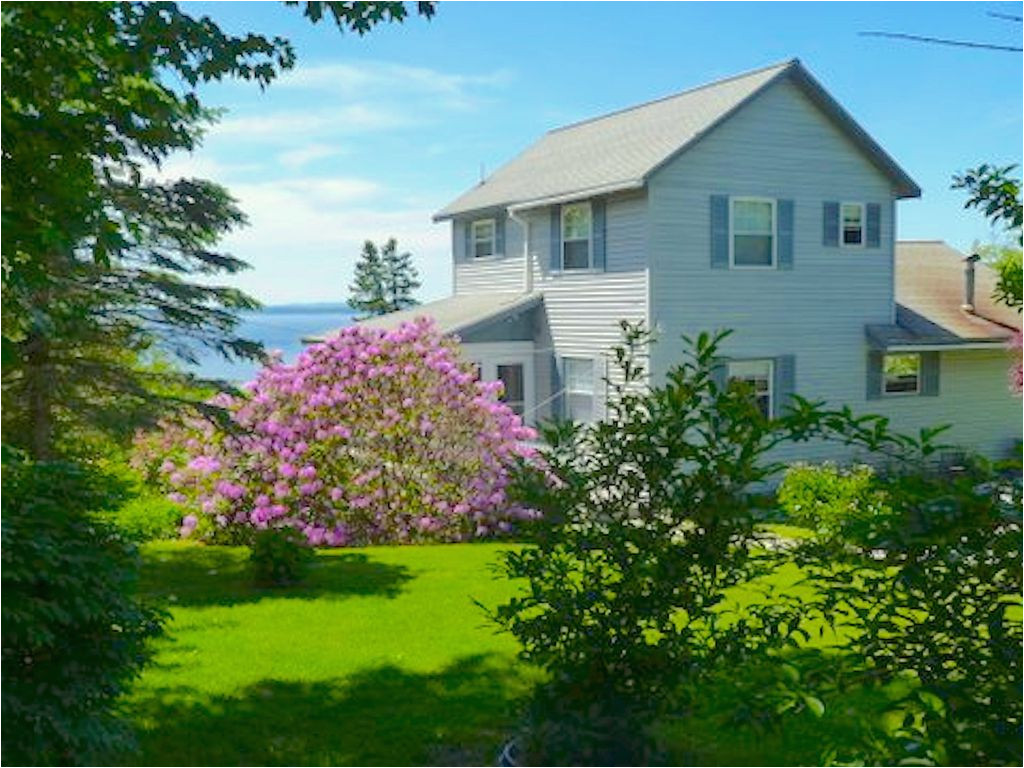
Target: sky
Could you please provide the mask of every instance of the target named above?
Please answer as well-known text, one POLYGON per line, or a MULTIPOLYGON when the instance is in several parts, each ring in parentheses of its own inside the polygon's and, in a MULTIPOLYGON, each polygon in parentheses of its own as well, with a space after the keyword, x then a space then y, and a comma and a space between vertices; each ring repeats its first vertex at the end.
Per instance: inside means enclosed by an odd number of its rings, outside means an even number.
POLYGON ((413 254, 423 282, 420 299, 445 297, 451 290, 450 225, 431 223, 433 213, 552 128, 794 57, 798 58, 922 187, 922 198, 899 203, 898 236, 903 239, 944 239, 962 250, 995 237, 979 212, 963 210, 964 194, 949 189, 953 173, 983 163, 1020 164, 1022 153, 1022 54, 949 47, 866 37, 857 33, 876 30, 1020 45, 1022 25, 987 15, 993 12, 1022 16, 1022 3, 849 3, 441 2, 433 19, 410 17, 402 24, 378 27, 364 37, 341 33, 328 22, 313 26, 298 9, 275 2, 183 3, 189 13, 209 15, 227 31, 287 36, 295 46, 298 65, 264 91, 249 82, 204 85, 200 98, 225 111, 195 154, 170 157, 161 174, 199 176, 225 184, 250 218, 250 226, 225 238, 224 246, 254 267, 231 281, 266 303, 345 301, 362 241, 394 237, 413 254))

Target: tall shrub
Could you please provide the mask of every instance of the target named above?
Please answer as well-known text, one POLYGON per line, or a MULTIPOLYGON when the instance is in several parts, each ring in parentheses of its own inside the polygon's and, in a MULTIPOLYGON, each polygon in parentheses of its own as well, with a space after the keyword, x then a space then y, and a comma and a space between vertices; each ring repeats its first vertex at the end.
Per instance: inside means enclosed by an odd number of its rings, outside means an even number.
POLYGON ((104 486, 79 466, 59 463, 34 464, 5 449, 3 463, 2 580, 2 651, 3 763, 8 764, 97 764, 129 743, 129 731, 115 718, 115 702, 147 660, 146 640, 160 632, 160 615, 137 600, 134 593, 138 564, 135 550, 110 527, 82 513, 110 502, 104 486))
POLYGON ((190 508, 182 529, 186 533, 289 526, 303 532, 313 546, 427 539, 457 541, 507 530, 528 513, 506 499, 507 471, 516 458, 531 452, 524 442, 536 436, 500 399, 501 383, 476 381, 453 340, 443 338, 428 319, 421 319, 387 332, 357 325, 305 351, 294 365, 275 365, 263 370, 243 397, 220 395, 216 403, 226 409, 231 421, 226 428, 198 419, 170 426, 161 434, 142 439, 138 461, 164 477, 175 499, 190 508))
POLYGON ((719 384, 717 351, 722 336, 699 335, 663 384, 644 391, 646 376, 640 355, 651 337, 644 329, 624 323, 625 342, 615 353, 622 376, 611 379, 607 419, 594 425, 558 424, 545 432, 551 447, 542 449, 543 466, 525 464, 515 486, 519 501, 542 512, 535 529, 535 546, 505 555, 506 576, 526 580, 528 586, 491 616, 522 643, 522 657, 548 673, 532 698, 523 746, 531 763, 572 765, 645 764, 656 757, 650 726, 673 706, 683 689, 750 658, 761 658, 797 640, 802 606, 782 595, 732 612, 726 590, 770 571, 776 564, 768 552, 760 550, 749 493, 780 469, 768 452, 782 442, 823 436, 898 454, 922 450, 915 440, 888 434, 882 418, 853 416, 848 410, 830 411, 795 397, 785 415, 775 419, 763 416, 747 387, 719 384))

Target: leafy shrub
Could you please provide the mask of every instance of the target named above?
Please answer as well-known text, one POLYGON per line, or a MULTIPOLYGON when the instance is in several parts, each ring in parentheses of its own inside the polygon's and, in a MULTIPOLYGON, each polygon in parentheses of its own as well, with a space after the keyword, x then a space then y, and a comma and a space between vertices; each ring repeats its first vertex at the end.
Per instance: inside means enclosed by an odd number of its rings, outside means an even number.
POLYGON ((878 489, 875 471, 869 466, 863 464, 844 469, 827 463, 820 465, 797 464, 788 468, 777 490, 777 502, 788 517, 789 521, 827 535, 834 535, 851 526, 887 513, 885 495, 878 489))
POLYGON ((5 449, 3 467, 2 572, 3 762, 13 764, 94 764, 128 742, 129 733, 114 717, 115 701, 147 660, 146 640, 160 632, 160 614, 140 604, 133 596, 138 565, 135 551, 112 528, 84 514, 110 501, 111 489, 100 479, 74 464, 31 463, 5 449))
POLYGON ((520 641, 522 657, 548 673, 531 698, 522 744, 531 764, 582 765, 648 764, 658 756, 651 725, 682 701, 677 697, 724 669, 739 667, 745 660, 770 657, 800 638, 801 600, 781 595, 730 613, 727 589, 773 571, 777 556, 760 549, 750 490, 782 468, 765 457, 780 442, 820 437, 853 442, 873 450, 915 454, 930 447, 889 433, 880 417, 854 418, 848 410, 828 411, 797 397, 780 419, 764 418, 747 388, 717 384, 718 337, 703 334, 690 345, 682 364, 669 372, 665 384, 643 391, 647 376, 638 360, 650 337, 643 328, 623 323, 625 342, 614 354, 622 376, 608 380, 611 391, 606 421, 591 425, 557 424, 544 431, 550 447, 540 449, 542 462, 523 464, 513 486, 519 502, 542 513, 532 532, 535 546, 504 555, 503 571, 510 578, 527 580, 526 588, 490 616, 520 641))
POLYGON ((254 578, 257 583, 272 586, 288 586, 302 581, 314 556, 313 551, 301 533, 290 528, 258 530, 254 533, 250 561, 254 578))
POLYGON ((182 518, 181 506, 160 495, 148 494, 133 499, 113 510, 100 513, 96 516, 104 522, 115 527, 125 538, 137 542, 170 539, 178 537, 182 518))
POLYGON ((168 426, 160 433, 141 438, 136 463, 143 468, 155 468, 166 481, 175 500, 190 507, 186 528, 205 535, 230 528, 290 527, 302 531, 313 546, 389 541, 461 540, 507 530, 527 513, 509 504, 506 497, 508 467, 526 450, 523 441, 536 436, 511 409, 499 401, 500 382, 476 382, 469 366, 460 360, 456 342, 442 338, 429 321, 422 319, 390 332, 353 326, 332 339, 307 349, 293 366, 275 365, 264 369, 243 398, 221 395, 214 401, 230 415, 230 429, 196 418, 168 426))

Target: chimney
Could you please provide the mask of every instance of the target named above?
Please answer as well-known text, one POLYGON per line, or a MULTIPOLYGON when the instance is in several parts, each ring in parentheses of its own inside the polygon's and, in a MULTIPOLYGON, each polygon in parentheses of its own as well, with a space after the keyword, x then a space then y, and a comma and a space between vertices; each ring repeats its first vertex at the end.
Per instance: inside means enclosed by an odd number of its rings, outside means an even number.
POLYGON ((975 308, 975 264, 981 259, 977 253, 964 258, 964 300, 961 308, 965 311, 974 313, 975 308))

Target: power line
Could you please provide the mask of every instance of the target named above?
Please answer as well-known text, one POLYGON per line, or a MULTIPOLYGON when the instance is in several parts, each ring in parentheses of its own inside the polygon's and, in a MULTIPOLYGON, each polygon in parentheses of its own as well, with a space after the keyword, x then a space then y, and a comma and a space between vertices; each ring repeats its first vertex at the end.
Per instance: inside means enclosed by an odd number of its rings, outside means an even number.
POLYGON ((857 33, 862 36, 891 38, 953 46, 1011 52, 1023 52, 1024 48, 986 43, 971 42, 907 34, 876 31, 864 31, 857 33))
POLYGON ((1006 20, 1013 21, 1019 23, 1024 22, 1024 18, 1014 15, 995 12, 990 11, 986 14, 991 17, 1006 20))

